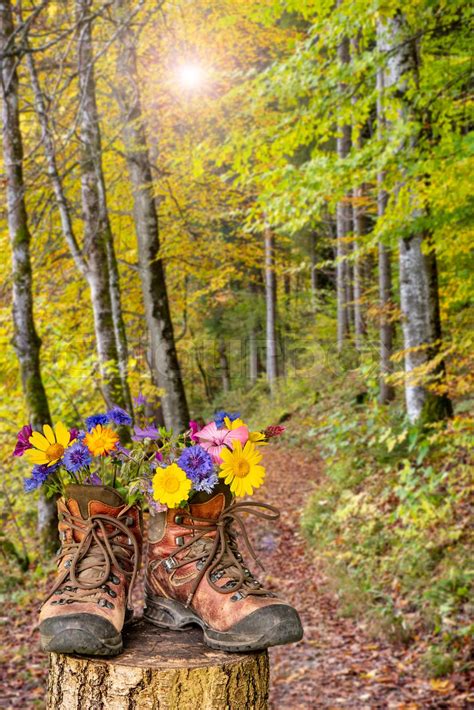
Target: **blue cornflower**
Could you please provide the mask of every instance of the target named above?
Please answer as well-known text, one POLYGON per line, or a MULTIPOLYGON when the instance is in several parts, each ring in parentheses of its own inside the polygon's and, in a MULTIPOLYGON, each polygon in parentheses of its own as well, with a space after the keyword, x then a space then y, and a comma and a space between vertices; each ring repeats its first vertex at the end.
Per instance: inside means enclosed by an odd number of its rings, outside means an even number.
POLYGON ((30 478, 24 478, 24 491, 28 493, 33 491, 42 486, 45 482, 50 474, 57 470, 58 465, 48 466, 45 464, 33 466, 32 473, 30 478))
POLYGON ((214 420, 215 423, 218 428, 222 428, 224 425, 224 420, 227 416, 230 421, 234 421, 240 417, 240 413, 238 412, 231 413, 224 410, 220 410, 215 413, 214 420))
POLYGON ((108 419, 114 423, 118 425, 126 425, 128 426, 132 424, 132 418, 125 410, 118 406, 115 406, 107 412, 108 419))
POLYGON ((94 472, 94 473, 90 474, 84 481, 84 484, 93 485, 103 485, 102 479, 100 478, 98 474, 94 472))
POLYGON ((89 450, 82 442, 78 441, 66 449, 63 458, 63 464, 67 471, 74 473, 81 469, 89 466, 92 461, 92 457, 89 450))
POLYGON ((85 422, 88 432, 95 428, 98 424, 105 425, 108 423, 109 419, 107 413, 101 413, 93 415, 86 418, 85 422))
POLYGON ((194 490, 199 491, 203 490, 210 492, 218 480, 214 468, 211 456, 200 445, 195 445, 184 450, 177 462, 178 466, 187 474, 188 478, 192 481, 194 490))

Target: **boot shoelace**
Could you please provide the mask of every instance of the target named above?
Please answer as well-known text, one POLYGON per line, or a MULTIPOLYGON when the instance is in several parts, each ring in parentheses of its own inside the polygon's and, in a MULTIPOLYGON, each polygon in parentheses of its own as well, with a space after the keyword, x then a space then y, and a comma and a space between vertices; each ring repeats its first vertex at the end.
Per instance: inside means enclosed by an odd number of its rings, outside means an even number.
MULTIPOLYGON (((101 606, 113 608, 113 603, 104 598, 104 592, 109 596, 116 598, 117 594, 105 584, 110 580, 114 584, 119 584, 120 580, 112 571, 112 566, 129 580, 127 603, 130 607, 130 597, 138 571, 140 559, 140 549, 135 536, 128 525, 129 519, 125 518, 124 522, 118 518, 103 514, 92 515, 86 521, 69 513, 63 512, 63 519, 71 530, 80 532, 83 536, 79 542, 71 540, 64 543, 59 553, 59 565, 66 556, 71 558, 65 562, 65 569, 52 588, 46 600, 55 594, 61 595, 61 599, 52 603, 65 604, 95 601, 101 606), (83 575, 88 569, 97 573, 96 579, 87 581, 83 575), (126 542, 116 539, 122 534, 127 538, 126 542), (69 576, 71 585, 62 586, 69 576), (107 531, 106 526, 114 527, 113 531, 107 531)), ((131 506, 127 506, 120 513, 121 519, 131 506)))
POLYGON ((233 594, 232 600, 236 601, 249 595, 273 596, 271 590, 265 589, 244 564, 242 556, 238 549, 236 533, 231 529, 235 523, 238 527, 248 551, 254 561, 263 570, 263 566, 259 560, 249 539, 245 524, 241 516, 246 513, 251 514, 258 518, 274 522, 279 518, 280 514, 276 508, 267 504, 256 502, 233 503, 223 510, 217 519, 199 517, 186 513, 185 518, 190 520, 190 524, 182 522, 181 527, 189 529, 193 538, 179 548, 179 552, 188 550, 187 555, 179 563, 172 554, 166 561, 173 571, 197 561, 199 573, 194 581, 186 602, 186 607, 190 604, 201 581, 205 575, 211 587, 216 591, 223 594, 233 594), (232 578, 222 586, 218 586, 215 582, 225 575, 232 578), (209 533, 215 533, 213 538, 209 537, 209 533), (195 556, 188 556, 191 552, 195 556))

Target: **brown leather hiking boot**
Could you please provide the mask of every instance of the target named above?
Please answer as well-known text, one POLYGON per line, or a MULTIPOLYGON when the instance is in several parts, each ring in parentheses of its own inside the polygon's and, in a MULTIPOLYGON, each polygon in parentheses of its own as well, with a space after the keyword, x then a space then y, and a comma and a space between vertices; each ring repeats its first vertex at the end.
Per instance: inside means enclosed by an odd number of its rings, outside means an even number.
POLYGON ((66 488, 66 497, 58 500, 59 529, 62 546, 58 553, 58 577, 40 612, 41 645, 44 651, 93 655, 117 655, 122 649, 121 631, 124 624, 132 615, 127 606, 139 566, 142 541, 141 516, 138 507, 126 505, 116 490, 107 486, 71 485, 66 488))
POLYGON ((257 561, 256 556, 246 532, 242 514, 249 513, 268 520, 275 520, 280 516, 276 509, 264 504, 251 502, 233 502, 228 487, 221 484, 217 492, 210 495, 199 493, 190 505, 190 510, 172 509, 150 517, 145 619, 158 626, 179 631, 197 623, 203 630, 205 643, 213 648, 238 652, 265 648, 270 646, 295 642, 302 638, 303 632, 299 616, 295 609, 269 590, 265 589, 246 566, 237 545, 236 528, 252 558, 257 561))

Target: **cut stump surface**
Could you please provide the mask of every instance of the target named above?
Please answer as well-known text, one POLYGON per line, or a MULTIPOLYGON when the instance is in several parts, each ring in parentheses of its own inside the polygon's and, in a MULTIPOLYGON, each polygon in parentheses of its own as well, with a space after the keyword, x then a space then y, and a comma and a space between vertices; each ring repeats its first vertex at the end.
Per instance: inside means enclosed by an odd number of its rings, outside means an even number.
POLYGON ((266 710, 268 706, 269 675, 268 656, 266 652, 235 654, 214 650, 203 644, 201 630, 194 629, 180 633, 162 630, 147 624, 143 621, 136 621, 124 633, 124 653, 112 658, 98 658, 50 654, 50 662, 47 710, 244 710, 266 710))

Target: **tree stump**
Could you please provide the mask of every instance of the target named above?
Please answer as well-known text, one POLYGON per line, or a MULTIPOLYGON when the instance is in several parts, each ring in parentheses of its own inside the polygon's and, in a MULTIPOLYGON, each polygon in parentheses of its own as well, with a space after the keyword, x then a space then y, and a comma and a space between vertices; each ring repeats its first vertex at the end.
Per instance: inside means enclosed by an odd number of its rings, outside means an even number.
POLYGON ((269 671, 268 656, 266 652, 235 654, 210 649, 202 641, 202 633, 197 629, 178 633, 159 629, 138 620, 124 633, 124 653, 114 658, 98 658, 50 654, 47 710, 266 710, 268 705, 269 671))

